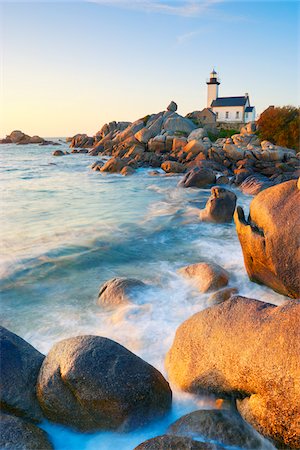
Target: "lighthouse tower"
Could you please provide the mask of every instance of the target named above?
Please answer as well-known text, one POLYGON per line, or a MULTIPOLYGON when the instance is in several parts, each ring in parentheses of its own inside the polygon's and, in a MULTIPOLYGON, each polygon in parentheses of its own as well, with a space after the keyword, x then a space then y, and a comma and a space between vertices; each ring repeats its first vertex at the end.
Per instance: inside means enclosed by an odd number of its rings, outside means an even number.
POLYGON ((211 106, 212 101, 217 99, 218 97, 218 87, 220 83, 218 80, 217 75, 217 74, 214 69, 213 70, 210 74, 210 78, 209 81, 207 81, 208 88, 207 93, 207 107, 210 108, 211 106))

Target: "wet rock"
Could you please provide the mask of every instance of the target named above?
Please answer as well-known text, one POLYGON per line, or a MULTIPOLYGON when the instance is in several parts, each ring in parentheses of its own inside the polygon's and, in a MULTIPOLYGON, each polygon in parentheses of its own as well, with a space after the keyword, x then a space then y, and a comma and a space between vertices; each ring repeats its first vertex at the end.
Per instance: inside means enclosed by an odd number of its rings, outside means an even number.
POLYGON ((215 183, 216 179, 216 177, 213 171, 209 169, 195 168, 194 168, 188 172, 180 182, 179 185, 186 188, 191 187, 203 188, 215 183))
POLYGON ((245 422, 239 414, 232 410, 200 410, 187 414, 169 426, 167 433, 179 436, 185 436, 193 438, 204 438, 207 440, 217 441, 221 444, 253 450, 263 448, 262 441, 255 431, 245 422))
POLYGON ((298 420, 298 413, 300 406, 300 385, 294 382, 300 375, 299 359, 300 355, 299 325, 300 317, 300 303, 296 301, 288 301, 281 306, 277 306, 247 298, 236 296, 220 304, 204 310, 194 315, 182 324, 177 330, 173 344, 167 356, 166 365, 170 380, 181 389, 197 393, 203 392, 236 398, 239 411, 245 420, 263 435, 276 441, 282 446, 284 444, 296 449, 300 448, 300 432, 298 420))
POLYGON ((38 375, 44 356, 23 339, 3 327, 0 327, 0 352, 1 356, 0 377, 0 397, 1 409, 15 415, 24 417, 36 421, 42 420, 42 413, 36 397, 36 384, 38 375))
POLYGON ((126 176, 133 175, 135 173, 135 169, 132 167, 128 165, 124 167, 123 168, 120 173, 121 175, 126 176))
POLYGON ((206 208, 200 211, 200 220, 205 221, 219 223, 229 223, 232 221, 233 215, 235 209, 237 197, 233 192, 227 189, 223 188, 219 186, 216 186, 211 189, 211 195, 206 204, 206 208))
POLYGON ((100 171, 103 172, 116 173, 120 173, 122 169, 126 166, 126 161, 125 161, 120 158, 116 157, 113 157, 107 161, 101 168, 100 171))
POLYGON ((184 165, 174 161, 165 161, 165 162, 161 164, 161 168, 167 173, 182 173, 186 170, 184 165))
POLYGON ((225 288, 217 291, 212 294, 211 295, 208 300, 208 304, 212 305, 216 305, 221 303, 227 300, 234 295, 237 294, 238 290, 235 288, 225 288))
POLYGON ((104 162, 100 160, 99 161, 95 161, 90 167, 92 170, 96 171, 100 171, 104 164, 104 162))
POLYGON ((63 156, 66 154, 61 150, 56 150, 51 154, 54 156, 63 156))
POLYGON ((53 450, 53 447, 48 438, 47 433, 36 426, 20 418, 6 414, 0 413, 0 448, 3 450, 53 450))
POLYGON ((131 278, 118 277, 107 281, 101 286, 99 291, 98 298, 98 304, 102 306, 112 308, 121 305, 132 303, 141 290, 146 288, 145 284, 139 280, 131 278))
POLYGON ((173 101, 171 101, 167 108, 167 112, 168 111, 174 112, 177 111, 177 104, 173 101))
POLYGON ((168 384, 160 372, 119 344, 107 338, 87 335, 75 337, 61 341, 53 346, 45 359, 40 371, 37 386, 37 393, 40 404, 47 418, 55 422, 70 426, 81 431, 110 430, 126 431, 148 423, 152 419, 163 415, 171 406, 172 395, 168 384))
POLYGON ((223 175, 219 176, 216 180, 216 183, 219 185, 225 185, 229 184, 229 178, 227 176, 223 175))
POLYGON ((274 185, 274 182, 272 181, 267 177, 258 173, 249 176, 241 183, 240 187, 241 191, 245 194, 252 195, 256 195, 263 190, 268 188, 274 185))
POLYGON ((294 298, 299 298, 300 294, 299 273, 299 217, 300 195, 296 180, 291 180, 265 190, 257 195, 250 204, 250 211, 248 220, 246 220, 242 208, 238 207, 234 216, 237 232, 243 252, 245 265, 249 278, 253 281, 267 285, 279 293, 294 298))
POLYGON ((226 271, 220 266, 216 264, 212 263, 201 262, 184 267, 178 270, 179 273, 186 278, 191 280, 199 290, 201 292, 208 292, 216 290, 227 285, 228 284, 229 276, 228 272, 226 271))
POLYGON ((223 447, 218 446, 214 444, 201 442, 192 439, 187 437, 166 435, 162 435, 148 440, 137 446, 134 450, 221 450, 223 447))

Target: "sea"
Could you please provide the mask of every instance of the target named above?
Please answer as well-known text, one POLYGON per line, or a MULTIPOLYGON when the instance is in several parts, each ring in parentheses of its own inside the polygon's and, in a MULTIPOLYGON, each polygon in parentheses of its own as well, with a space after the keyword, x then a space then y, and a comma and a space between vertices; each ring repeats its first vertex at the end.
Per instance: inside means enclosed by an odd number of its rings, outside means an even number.
MULTIPOLYGON (((27 341, 45 355, 56 341, 84 334, 104 336, 117 341, 158 369, 167 377, 164 365, 165 356, 172 343, 176 329, 185 319, 207 307, 209 295, 196 292, 192 286, 177 273, 178 269, 189 264, 205 261, 217 263, 230 273, 229 287, 236 287, 241 295, 280 305, 286 299, 268 288, 249 281, 245 270, 241 248, 236 233, 234 224, 216 224, 204 223, 199 220, 199 209, 203 208, 210 195, 210 189, 178 188, 179 176, 167 176, 160 170, 158 175, 152 176, 150 168, 140 168, 134 175, 125 177, 118 174, 107 174, 91 170, 90 165, 101 158, 82 154, 73 154, 57 157, 51 155, 55 149, 68 150, 68 144, 62 143, 59 147, 32 145, 1 145, 1 216, 0 220, 1 238, 1 324, 27 341), (99 288, 105 281, 118 276, 136 278, 148 284, 149 289, 136 297, 135 305, 122 306, 112 310, 104 310, 97 302, 99 288)), ((214 400, 207 397, 199 397, 179 391, 173 386, 173 406, 170 414, 146 427, 129 433, 101 432, 90 434, 77 433, 66 427, 45 422, 41 425, 49 434, 56 450, 130 450, 147 439, 164 433, 170 423, 188 412, 213 406, 214 400)), ((247 215, 252 197, 235 190, 239 202, 247 215)), ((262 439, 262 449, 273 449, 272 445, 262 439)))

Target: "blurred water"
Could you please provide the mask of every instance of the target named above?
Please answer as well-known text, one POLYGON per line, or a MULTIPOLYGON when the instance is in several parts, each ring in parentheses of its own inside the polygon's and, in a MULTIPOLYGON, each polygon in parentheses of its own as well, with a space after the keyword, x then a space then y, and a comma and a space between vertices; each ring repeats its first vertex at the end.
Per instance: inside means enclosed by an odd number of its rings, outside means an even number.
MULTIPOLYGON (((220 264, 231 273, 230 286, 238 286, 239 294, 278 304, 285 299, 269 289, 250 282, 246 276, 240 247, 233 224, 219 225, 198 222, 198 209, 204 206, 211 191, 207 190, 177 188, 178 177, 150 176, 148 169, 141 169, 133 176, 108 175, 90 170, 89 165, 96 159, 84 154, 55 157, 51 154, 55 147, 1 145, 1 157, 1 279, 1 306, 2 324, 22 337, 44 353, 56 342, 64 338, 81 334, 96 334, 114 339, 152 364, 165 374, 164 359, 179 324, 194 313, 206 307, 208 295, 196 293, 176 272, 179 267, 206 259, 220 264), (104 311, 96 303, 99 287, 104 281, 115 276, 128 276, 137 278, 153 286, 139 300, 139 307, 122 307, 113 312, 104 311)), ((55 444, 57 450, 133 449, 135 445, 166 430, 167 424, 184 414, 210 403, 208 399, 200 399, 175 390, 173 411, 166 419, 141 430, 124 435, 115 433, 80 434, 52 424, 44 424, 55 444)), ((247 211, 251 198, 238 193, 238 201, 247 211)), ((262 448, 272 448, 266 443, 262 448)))

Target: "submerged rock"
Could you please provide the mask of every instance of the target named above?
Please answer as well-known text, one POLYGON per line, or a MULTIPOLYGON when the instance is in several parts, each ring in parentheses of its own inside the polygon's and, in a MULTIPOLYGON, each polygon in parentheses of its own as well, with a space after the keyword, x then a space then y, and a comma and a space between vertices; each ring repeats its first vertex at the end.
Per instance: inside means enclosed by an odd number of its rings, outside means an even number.
POLYGON ((300 271, 299 248, 299 225, 300 193, 295 179, 267 189, 257 195, 250 204, 250 211, 248 220, 246 220, 242 208, 238 207, 234 216, 238 235, 243 252, 245 265, 249 278, 253 281, 265 284, 281 294, 296 298, 300 297, 300 290, 299 275, 300 271))
POLYGON ((211 291, 216 290, 227 285, 228 284, 229 276, 228 272, 226 271, 220 266, 218 264, 202 262, 194 264, 181 268, 178 272, 183 276, 191 280, 199 290, 201 292, 207 292, 211 291))
POLYGON ((150 365, 119 344, 107 338, 87 335, 75 337, 61 341, 54 345, 45 359, 40 371, 37 388, 37 393, 40 404, 47 418, 55 422, 70 426, 81 431, 112 430, 126 431, 148 423, 151 419, 163 415, 171 407, 172 395, 169 385, 160 372, 150 365))
POLYGON ((224 448, 211 443, 206 443, 197 441, 187 437, 166 435, 162 435, 148 440, 137 446, 134 450, 221 450, 224 448))
POLYGON ((133 302, 136 296, 141 290, 146 288, 146 285, 141 281, 136 279, 128 278, 119 277, 106 281, 100 288, 98 299, 98 304, 102 306, 110 308, 126 304, 129 304, 133 302))
POLYGON ((231 191, 227 189, 223 188, 219 186, 216 186, 211 189, 211 195, 206 204, 205 209, 200 211, 200 217, 202 221, 205 221, 219 223, 228 223, 232 221, 237 199, 236 195, 231 191))
POLYGON ((20 418, 6 414, 0 413, 0 448, 3 450, 53 450, 53 447, 48 438, 47 433, 36 426, 20 418))
POLYGON ((0 352, 1 356, 0 375, 0 397, 1 409, 10 413, 36 421, 42 421, 42 412, 36 397, 36 384, 39 371, 44 359, 43 355, 23 339, 3 327, 0 327, 0 352))
POLYGON ((51 154, 54 156, 63 156, 66 154, 61 150, 56 150, 51 154))
POLYGON ((300 447, 299 411, 300 405, 300 385, 293 381, 300 378, 300 368, 299 364, 300 352, 299 326, 300 320, 300 302, 289 301, 281 306, 277 306, 251 299, 236 296, 219 305, 208 308, 192 316, 177 328, 175 339, 166 359, 166 365, 171 382, 184 390, 197 393, 214 393, 219 396, 230 396, 236 398, 239 411, 242 415, 254 428, 265 436, 275 440, 281 445, 286 445, 296 449, 300 447))
POLYGON ((197 410, 182 417, 168 427, 168 433, 181 436, 187 436, 193 438, 204 438, 208 440, 218 441, 221 444, 253 450, 256 449, 262 449, 262 440, 257 434, 242 418, 238 413, 232 410, 197 410))

